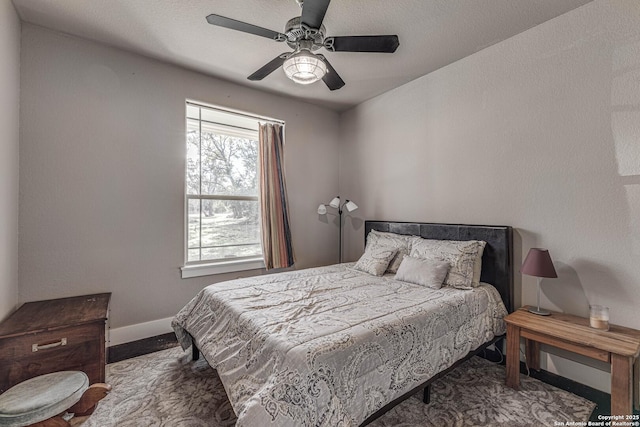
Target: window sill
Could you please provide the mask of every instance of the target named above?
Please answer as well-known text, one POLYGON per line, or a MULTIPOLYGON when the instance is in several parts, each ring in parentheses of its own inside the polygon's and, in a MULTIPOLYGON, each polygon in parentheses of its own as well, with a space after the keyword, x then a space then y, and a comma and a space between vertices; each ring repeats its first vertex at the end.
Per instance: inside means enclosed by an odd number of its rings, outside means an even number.
POLYGON ((234 272, 249 270, 261 269, 265 268, 264 260, 261 258, 255 258, 251 259, 246 259, 229 261, 225 261, 205 264, 194 264, 181 267, 182 279, 196 277, 211 275, 234 272))

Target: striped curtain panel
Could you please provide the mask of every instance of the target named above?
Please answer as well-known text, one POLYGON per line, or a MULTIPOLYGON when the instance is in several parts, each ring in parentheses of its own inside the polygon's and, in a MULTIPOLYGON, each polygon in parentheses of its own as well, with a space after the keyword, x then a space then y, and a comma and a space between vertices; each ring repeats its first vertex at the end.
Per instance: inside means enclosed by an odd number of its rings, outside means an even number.
POLYGON ((282 125, 268 123, 259 125, 260 198, 261 204, 262 233, 261 233, 263 253, 266 269, 283 268, 289 267, 295 264, 289 220, 287 195, 284 170, 283 135, 282 125))

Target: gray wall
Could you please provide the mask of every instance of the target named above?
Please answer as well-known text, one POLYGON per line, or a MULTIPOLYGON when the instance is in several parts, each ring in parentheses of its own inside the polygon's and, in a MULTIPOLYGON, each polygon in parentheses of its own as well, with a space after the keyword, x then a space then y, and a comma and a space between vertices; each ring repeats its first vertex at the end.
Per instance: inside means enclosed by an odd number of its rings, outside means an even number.
POLYGON ((19 136, 20 58, 20 22, 11 2, 1 0, 0 5, 0 165, 0 321, 4 318, 16 307, 18 300, 18 220, 19 136))
POLYGON ((338 115, 329 110, 239 86, 102 45, 25 24, 22 31, 22 106, 20 168, 20 246, 19 257, 20 301, 26 301, 106 291, 113 292, 110 317, 111 327, 120 327, 172 316, 205 285, 241 276, 237 273, 182 280, 178 271, 183 262, 184 178, 185 157, 185 98, 192 99, 286 120, 286 164, 292 228, 298 268, 332 263, 336 255, 337 233, 327 233, 315 214, 318 204, 334 195, 338 187, 337 175, 339 130, 338 115))
MULTIPOLYGON (((515 265, 519 266, 530 247, 548 247, 560 276, 556 280, 543 280, 543 306, 581 315, 588 315, 588 303, 610 306, 612 322, 640 329, 640 53, 640 10, 637 0, 598 0, 364 103, 343 114, 341 120, 340 193, 356 201, 361 208, 348 226, 348 258, 356 259, 363 250, 363 234, 360 219, 374 219, 510 225, 516 228, 515 265)), ((607 373, 565 361, 565 355, 543 358, 549 369, 607 391, 609 378, 607 373)), ((536 304, 536 279, 516 273, 518 297, 516 304, 536 304)))

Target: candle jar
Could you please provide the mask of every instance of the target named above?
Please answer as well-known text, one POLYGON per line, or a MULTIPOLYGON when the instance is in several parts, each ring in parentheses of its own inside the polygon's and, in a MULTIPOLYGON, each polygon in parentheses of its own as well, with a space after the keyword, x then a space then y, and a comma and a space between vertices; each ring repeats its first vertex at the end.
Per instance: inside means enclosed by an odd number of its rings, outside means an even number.
POLYGON ((602 330, 606 331, 609 330, 609 308, 605 306, 599 305, 590 305, 590 326, 596 329, 602 330))

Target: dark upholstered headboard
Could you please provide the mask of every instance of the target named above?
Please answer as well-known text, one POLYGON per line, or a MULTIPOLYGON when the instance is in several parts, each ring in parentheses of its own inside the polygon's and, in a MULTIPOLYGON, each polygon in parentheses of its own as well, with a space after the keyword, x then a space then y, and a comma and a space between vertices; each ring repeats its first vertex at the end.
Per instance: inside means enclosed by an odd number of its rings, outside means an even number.
POLYGON ((513 247, 512 228, 508 226, 495 226, 425 223, 418 223, 383 221, 365 221, 365 240, 371 230, 407 235, 414 235, 429 239, 446 240, 481 240, 487 242, 482 259, 482 266, 481 281, 493 285, 499 292, 508 311, 514 311, 513 302, 514 286, 512 257, 513 247))

